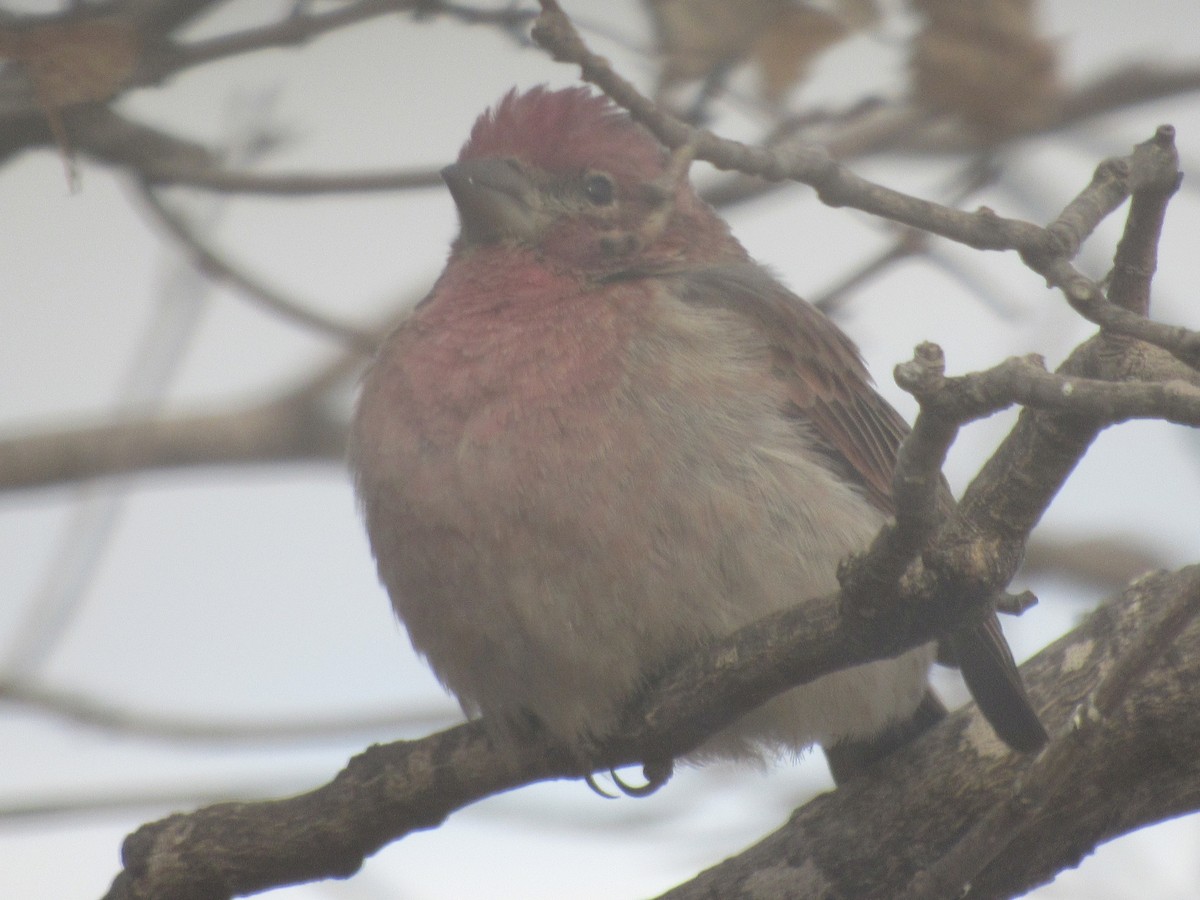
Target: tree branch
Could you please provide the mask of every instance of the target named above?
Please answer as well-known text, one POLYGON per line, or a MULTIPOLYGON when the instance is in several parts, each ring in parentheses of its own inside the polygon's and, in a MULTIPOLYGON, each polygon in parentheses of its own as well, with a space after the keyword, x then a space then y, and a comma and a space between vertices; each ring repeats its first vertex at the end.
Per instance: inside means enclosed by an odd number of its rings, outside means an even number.
POLYGON ((333 320, 322 314, 309 309, 244 272, 228 262, 205 242, 182 218, 167 207, 151 188, 143 186, 140 196, 155 219, 192 259, 197 267, 215 281, 228 284, 256 304, 279 317, 331 338, 367 357, 373 353, 377 345, 377 336, 368 332, 333 320))
POLYGON ((102 732, 182 744, 240 743, 249 744, 348 737, 403 727, 410 729, 437 727, 451 718, 448 709, 419 711, 398 708, 375 713, 326 715, 305 714, 303 718, 263 721, 259 719, 244 721, 193 717, 129 709, 88 694, 50 687, 25 679, 0 678, 0 702, 22 707, 102 732))
POLYGON ((166 185, 200 188, 212 192, 294 197, 333 193, 340 194, 404 190, 422 188, 440 187, 444 184, 438 169, 421 169, 352 173, 277 173, 234 171, 215 168, 209 164, 196 165, 162 164, 152 162, 138 171, 148 184, 157 186, 166 185))
POLYGON ((1170 196, 1179 184, 1178 160, 1174 148, 1174 128, 1161 126, 1152 140, 1138 146, 1131 156, 1102 162, 1091 184, 1046 229, 1021 220, 1003 218, 986 207, 970 213, 908 195, 864 179, 834 161, 826 149, 806 143, 756 147, 719 137, 709 131, 691 126, 659 107, 611 68, 606 60, 591 52, 555 0, 540 0, 543 12, 533 27, 533 38, 557 60, 579 65, 583 79, 594 84, 653 133, 669 149, 690 145, 695 155, 721 169, 730 169, 776 181, 787 179, 810 185, 826 205, 853 208, 944 237, 980 250, 1016 250, 1028 266, 1044 277, 1049 285, 1060 288, 1076 311, 1105 328, 1162 346, 1190 366, 1200 365, 1200 333, 1151 321, 1109 303, 1102 290, 1069 263, 1094 227, 1133 192, 1170 196))
MULTIPOLYGON (((289 883, 353 874, 366 856, 408 832, 439 825, 452 811, 491 794, 537 780, 578 777, 586 771, 572 748, 556 747, 537 735, 501 751, 490 742, 484 722, 476 721, 420 740, 371 747, 326 786, 284 801, 221 804, 143 826, 124 845, 125 868, 106 896, 107 900, 160 897, 176 900, 217 900, 289 883)), ((1187 628, 1145 677, 1123 680, 1132 687, 1106 718, 1073 743, 1061 800, 1079 817, 1062 823, 1062 806, 1054 805, 1054 829, 1041 818, 989 864, 981 882, 993 884, 982 896, 1007 896, 1044 878, 1063 864, 1063 847, 1085 839, 1096 842, 1161 817, 1200 807, 1200 695, 1186 687, 1200 676, 1200 566, 1146 579, 1025 666, 1023 672, 1045 720, 1065 724, 1081 699, 1097 691, 1115 661, 1146 641, 1146 608, 1170 609, 1170 627, 1152 627, 1154 646, 1185 620, 1187 628), (1145 758, 1141 738, 1149 730, 1171 733, 1172 756, 1145 758), (1114 777, 1113 793, 1101 804, 1091 792, 1082 810, 1083 787, 1114 777), (1037 853, 1037 867, 1024 867, 1029 841, 1037 839, 1055 849, 1037 853)), ((941 859, 967 827, 1001 804, 1031 760, 1002 746, 971 707, 881 763, 872 773, 804 806, 781 833, 667 896, 681 898, 879 896, 941 859), (824 890, 805 890, 819 874, 824 890)), ((629 747, 669 733, 691 735, 696 728, 682 716, 725 700, 707 693, 715 685, 725 695, 732 680, 747 684, 763 666, 758 644, 770 641, 772 629, 755 625, 703 652, 700 662, 688 661, 660 689, 668 693, 697 673, 708 676, 690 684, 691 699, 653 700, 640 712, 641 733, 602 744, 603 766, 634 761, 629 747)), ((823 656, 831 635, 817 630, 790 635, 791 649, 806 649, 809 662, 823 656)), ((836 633, 836 599, 815 600, 819 618, 836 633)), ((767 654, 776 667, 787 654, 783 650, 767 654)))
MULTIPOLYGON (((490 744, 484 724, 477 722, 418 741, 373 748, 358 758, 331 785, 287 802, 221 805, 145 826, 126 843, 126 870, 115 882, 110 897, 167 896, 208 900, 309 878, 345 875, 355 870, 364 856, 413 829, 433 826, 462 805, 534 780, 580 776, 595 768, 607 768, 639 761, 661 761, 685 754, 748 710, 788 688, 842 668, 900 653, 983 614, 983 602, 1004 585, 1006 567, 963 564, 956 570, 937 565, 936 578, 920 577, 922 563, 895 589, 857 600, 854 609, 868 615, 843 617, 847 598, 841 594, 812 599, 746 628, 686 660, 632 703, 619 733, 597 744, 590 759, 580 759, 578 748, 555 746, 537 734, 502 752, 490 744)), ((978 505, 965 500, 923 559, 991 560, 994 546, 1025 537, 1011 533, 1013 520, 1033 527, 1046 494, 1022 486, 1000 518, 980 514, 978 505)), ((925 378, 920 388, 924 404, 944 415, 974 417, 995 407, 999 385, 1024 383, 1011 377, 1011 363, 964 379, 925 378)), ((1062 392, 1063 380, 1045 394, 1056 411, 1037 415, 1078 420, 1077 402, 1093 412, 1091 391, 1062 392)), ((1001 452, 989 463, 995 478, 1022 485, 1019 457, 1001 452)), ((1024 434, 1024 452, 1039 454, 1058 441, 1051 428, 1024 434)), ((1062 723, 1077 700, 1072 697, 1041 711, 1046 721, 1062 723)), ((987 732, 992 754, 1004 757, 1006 778, 1018 764, 987 732)), ((1196 592, 1200 568, 1178 575, 1185 591, 1196 592)), ((1133 674, 1144 668, 1144 651, 1127 670, 1133 674)), ((1055 682, 1047 680, 1041 690, 1051 696, 1055 682)), ((988 807, 980 806, 968 815, 978 819, 988 807)), ((1135 391, 1126 398, 1131 405, 1142 402, 1135 391)), ((966 854, 978 863, 980 852, 966 854)))
POLYGON ((20 489, 133 472, 208 465, 224 465, 306 459, 340 463, 344 456, 348 425, 320 393, 302 388, 273 401, 217 413, 178 417, 125 420, 83 428, 0 440, 0 489, 20 489))
POLYGON ((1044 754, 1059 756, 1063 764, 1011 754, 994 738, 972 708, 960 710, 940 726, 881 762, 872 772, 802 806, 783 829, 663 896, 662 900, 769 900, 783 896, 800 900, 834 897, 885 898, 954 854, 954 848, 995 810, 1018 803, 1022 795, 1014 786, 1053 765, 1058 780, 1021 822, 1022 828, 1004 833, 1003 847, 983 869, 972 875, 978 861, 946 873, 945 884, 910 896, 935 897, 965 896, 977 900, 1013 898, 1046 881, 1103 842, 1144 825, 1200 808, 1200 694, 1193 689, 1200 672, 1200 566, 1144 578, 1022 667, 1022 674, 1045 720, 1066 724, 1044 754), (1100 690, 1113 666, 1162 641, 1183 619, 1188 623, 1150 670, 1139 674, 1108 716, 1080 723, 1073 712, 1100 690), (1160 611, 1148 623, 1146 610, 1160 611))

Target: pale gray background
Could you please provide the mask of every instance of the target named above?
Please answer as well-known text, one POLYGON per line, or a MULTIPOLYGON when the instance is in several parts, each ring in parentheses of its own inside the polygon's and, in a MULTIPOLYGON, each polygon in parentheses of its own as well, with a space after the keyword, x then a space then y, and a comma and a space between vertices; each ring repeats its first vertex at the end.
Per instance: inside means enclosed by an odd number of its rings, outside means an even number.
MULTIPOLYGON (((200 802, 196 796, 287 793, 323 783, 360 747, 455 722, 457 710, 411 651, 375 578, 345 471, 332 465, 290 466, 147 476, 130 486, 95 570, 83 584, 80 611, 40 671, 46 682, 141 712, 249 722, 374 713, 410 706, 434 719, 304 745, 184 745, 111 736, 12 705, 0 706, 0 897, 57 900, 99 896, 118 869, 119 842, 139 823, 200 802), (14 815, 25 805, 112 799, 118 808, 81 815, 14 815), (123 802, 149 793, 173 799, 128 809, 123 802)), ((328 342, 265 314, 224 289, 204 293, 188 337, 153 376, 130 377, 142 344, 163 345, 158 327, 189 332, 178 289, 189 281, 112 172, 84 163, 80 192, 68 194, 60 160, 49 150, 24 155, 0 170, 0 431, 8 435, 93 418, 164 385, 171 410, 248 398, 286 384, 332 352, 328 342)), ((723 767, 684 772, 651 800, 602 801, 577 782, 534 786, 457 813, 438 832, 415 835, 380 852, 354 880, 279 890, 287 898, 633 898, 662 890, 766 834, 828 777, 819 754, 761 771, 723 767)), ((197 70, 121 102, 127 112, 216 145, 248 115, 262 117, 293 137, 266 165, 279 170, 441 165, 453 158, 475 116, 512 84, 572 84, 576 72, 485 28, 399 17, 367 23, 293 51, 273 51, 197 70)), ((334 318, 370 325, 401 297, 418 297, 440 269, 456 223, 448 195, 433 191, 352 199, 241 199, 212 204, 203 193, 178 191, 181 208, 201 217, 219 209, 214 239, 231 257, 334 318)), ((910 417, 913 404, 892 385, 889 370, 925 338, 943 343, 953 373, 985 366, 1014 353, 1041 352, 1053 363, 1091 330, 1012 256, 944 250, 991 285, 1010 313, 1000 318, 944 272, 912 263, 857 295, 841 322, 860 343, 885 393, 910 417)), ((1173 565, 1200 560, 1200 443, 1177 428, 1137 424, 1104 435, 1046 517, 1050 533, 1139 533, 1173 565)), ((1003 213, 1045 222, 1082 186, 1102 156, 1125 153, 1164 120, 1177 125, 1185 163, 1200 159, 1200 116, 1189 98, 1135 110, 1053 139, 1014 146, 1006 182, 982 200, 1003 213)), ((885 230, 861 214, 824 208, 796 187, 731 215, 737 234, 800 293, 815 294, 887 241, 885 230)), ((1060 38, 1066 73, 1075 81, 1133 58, 1197 62, 1200 8, 1193 0, 1132 4, 1111 0, 1051 0, 1043 9, 1047 32, 1060 38)), ((19 664, 18 628, 53 574, 81 492, 69 487, 0 496, 0 668, 19 664)), ((1192 898, 1200 894, 1200 822, 1194 816, 1115 842, 1035 896, 1192 898)), ((903 28, 852 41, 823 63, 801 98, 834 102, 900 87, 903 28)), ((1200 328, 1195 293, 1200 206, 1186 183, 1168 218, 1154 309, 1159 318, 1200 328)), ((1033 654, 1086 609, 1077 586, 1041 587, 1044 605, 1009 627, 1019 656, 1033 654)), ((896 164, 856 163, 856 171, 902 189, 930 195, 952 175, 953 163, 896 164)), ((953 455, 948 472, 959 489, 1011 420, 1011 415, 968 428, 953 455)), ((643 15, 635 3, 567 2, 567 7, 636 42, 646 39, 643 15)), ((271 17, 287 3, 238 2, 196 31, 210 34, 271 17)), ((1103 274, 1118 232, 1114 221, 1091 244, 1081 263, 1091 275, 1103 274)), ((610 40, 595 45, 643 85, 653 76, 643 59, 610 40)), ((55 3, 10 3, 4 9, 54 9, 55 3)), ((740 136, 736 117, 720 125, 740 136)))

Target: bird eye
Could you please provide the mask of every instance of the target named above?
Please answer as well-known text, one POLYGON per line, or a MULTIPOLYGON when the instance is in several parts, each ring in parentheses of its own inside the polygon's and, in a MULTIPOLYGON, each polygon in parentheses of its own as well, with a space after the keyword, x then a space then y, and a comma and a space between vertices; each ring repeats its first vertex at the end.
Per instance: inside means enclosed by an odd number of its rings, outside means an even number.
POLYGON ((592 203, 599 206, 609 205, 613 202, 615 195, 615 187, 611 178, 603 174, 591 174, 585 177, 583 187, 585 196, 592 203))

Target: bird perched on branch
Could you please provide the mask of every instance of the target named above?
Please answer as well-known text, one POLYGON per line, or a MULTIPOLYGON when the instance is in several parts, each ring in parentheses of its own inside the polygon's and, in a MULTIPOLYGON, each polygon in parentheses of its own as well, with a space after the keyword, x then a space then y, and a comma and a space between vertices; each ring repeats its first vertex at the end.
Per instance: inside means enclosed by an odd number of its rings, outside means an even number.
MULTIPOLYGON (((456 163, 442 171, 460 215, 461 231, 433 291, 386 340, 363 385, 352 438, 357 484, 379 573, 416 647, 468 712, 481 712, 502 728, 535 719, 556 737, 583 747, 614 729, 620 710, 647 678, 706 640, 835 588, 838 561, 867 545, 891 511, 891 475, 906 423, 874 390, 856 348, 835 325, 757 265, 686 179, 686 155, 670 153, 624 112, 583 88, 508 94, 477 121, 456 163)), ((697 756, 743 757, 822 744, 835 750, 884 735, 922 710, 934 647, 928 644, 894 658, 839 671, 780 695, 704 744, 697 756)), ((985 712, 1004 740, 1020 750, 1038 749, 1045 740, 994 618, 956 640, 968 681, 987 686, 985 712)))

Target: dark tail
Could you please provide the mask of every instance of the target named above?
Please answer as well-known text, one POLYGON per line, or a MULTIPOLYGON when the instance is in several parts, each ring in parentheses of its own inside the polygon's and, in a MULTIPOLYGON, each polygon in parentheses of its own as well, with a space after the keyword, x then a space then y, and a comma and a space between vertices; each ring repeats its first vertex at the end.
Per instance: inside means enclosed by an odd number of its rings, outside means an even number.
POLYGON ((948 640, 964 680, 981 711, 998 736, 1012 749, 1026 753, 1036 753, 1048 742, 1048 735, 1032 706, 996 616, 992 614, 984 622, 968 630, 951 635, 948 640))

